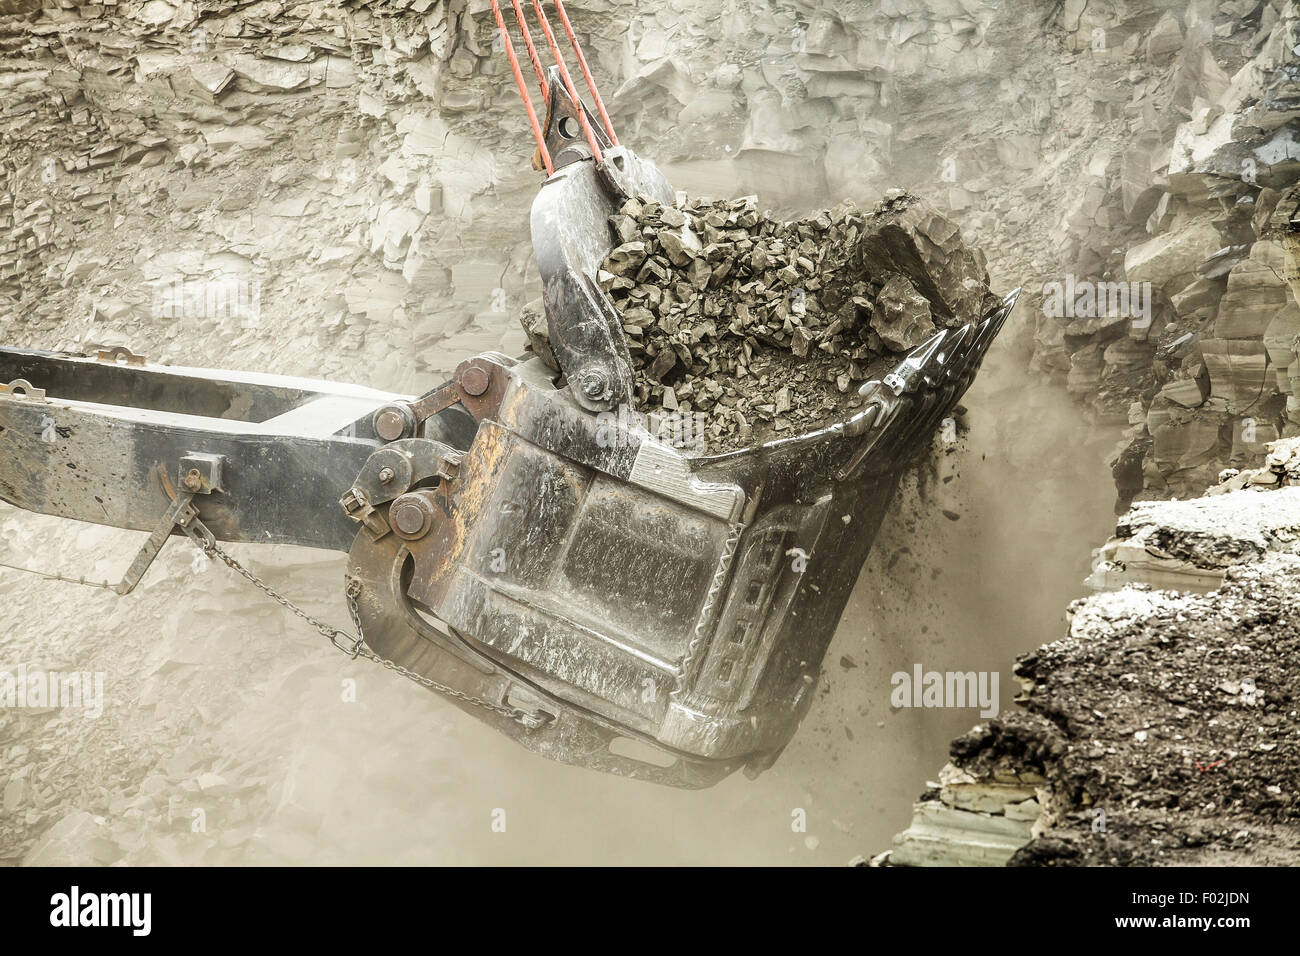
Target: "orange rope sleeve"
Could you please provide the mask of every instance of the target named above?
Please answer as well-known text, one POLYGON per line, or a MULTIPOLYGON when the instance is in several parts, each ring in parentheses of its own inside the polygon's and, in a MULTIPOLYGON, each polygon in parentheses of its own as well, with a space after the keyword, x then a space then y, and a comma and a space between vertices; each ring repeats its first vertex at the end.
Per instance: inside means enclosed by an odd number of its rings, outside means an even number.
POLYGON ((543 101, 549 104, 549 89, 537 50, 528 27, 526 18, 520 4, 520 0, 512 0, 513 9, 523 37, 526 48, 540 87, 543 101))
POLYGON ((560 19, 576 55, 580 67, 593 98, 605 130, 613 146, 618 146, 619 142, 615 134, 612 123, 601 98, 578 40, 565 11, 562 0, 553 0, 560 19))
POLYGON ((490 0, 499 31, 504 43, 507 56, 512 68, 520 95, 523 100, 541 157, 548 176, 554 173, 552 161, 546 146, 543 133, 531 101, 516 54, 499 5, 498 0, 490 0))

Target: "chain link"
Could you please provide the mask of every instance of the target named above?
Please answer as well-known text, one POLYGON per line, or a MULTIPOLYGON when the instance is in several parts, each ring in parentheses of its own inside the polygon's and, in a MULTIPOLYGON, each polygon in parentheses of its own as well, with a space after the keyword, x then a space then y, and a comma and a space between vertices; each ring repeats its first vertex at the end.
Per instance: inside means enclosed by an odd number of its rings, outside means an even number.
POLYGON ((354 659, 359 657, 378 664, 418 684, 441 694, 487 710, 532 728, 542 725, 542 720, 519 709, 500 705, 472 696, 413 671, 376 653, 365 646, 358 601, 362 588, 361 582, 348 575, 346 594, 350 616, 357 633, 355 637, 312 616, 281 594, 217 545, 214 539, 205 538, 195 541, 206 555, 217 558, 283 607, 312 626, 335 647, 354 659))
POLYGON ((283 607, 306 622, 328 639, 333 645, 354 659, 359 655, 362 644, 362 638, 352 636, 317 619, 297 606, 241 564, 212 541, 203 541, 202 550, 210 557, 217 557, 230 568, 266 594, 283 607), (346 639, 347 644, 340 643, 340 639, 346 639))

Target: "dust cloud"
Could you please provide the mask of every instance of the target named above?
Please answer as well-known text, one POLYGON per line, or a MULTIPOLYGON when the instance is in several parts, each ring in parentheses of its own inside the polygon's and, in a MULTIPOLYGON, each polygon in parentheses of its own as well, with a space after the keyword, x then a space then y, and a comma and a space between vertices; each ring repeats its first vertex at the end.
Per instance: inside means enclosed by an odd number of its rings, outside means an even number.
POLYGON ((979 720, 976 710, 890 709, 890 674, 920 663, 928 669, 1001 671, 1002 707, 1010 706, 1015 685, 1008 670, 1014 656, 1062 633, 1064 607, 1082 592, 1091 542, 1102 540, 1113 522, 1108 476, 1075 411, 1058 389, 1026 383, 1008 346, 996 349, 968 399, 970 431, 961 448, 943 450, 909 476, 861 576, 828 654, 820 693, 808 718, 776 766, 753 782, 738 774, 705 792, 678 791, 559 765, 537 758, 461 713, 381 673, 364 673, 359 703, 351 709, 327 704, 338 679, 314 678, 299 691, 316 704, 293 717, 278 717, 279 700, 297 700, 300 693, 265 697, 269 712, 244 714, 227 745, 279 726, 287 764, 284 803, 321 822, 310 839, 296 838, 269 820, 262 836, 294 862, 764 864, 840 864, 865 851, 882 848, 908 821, 911 802, 945 757, 948 741, 979 720), (505 832, 493 832, 494 811, 505 810, 505 832), (806 833, 794 828, 806 816, 806 833))
MULTIPOLYGON (((906 477, 827 654, 819 698, 780 761, 754 782, 738 774, 707 791, 679 791, 552 763, 537 757, 429 693, 370 664, 347 661, 220 565, 207 565, 183 542, 173 541, 141 589, 128 598, 0 572, 6 629, 0 640, 1 662, 106 673, 105 713, 93 722, 72 714, 9 712, 0 715, 8 764, 39 787, 39 810, 7 813, 0 826, 0 859, 20 860, 38 840, 49 860, 48 829, 56 825, 75 831, 56 859, 130 863, 461 864, 842 864, 860 853, 881 849, 908 823, 911 802, 944 759, 948 741, 979 720, 976 709, 890 709, 890 676, 899 670, 1000 671, 1003 708, 1015 692, 1009 669, 1014 656, 1062 633, 1063 610, 1088 570, 1089 548, 1110 530, 1112 497, 1101 455, 1062 390, 1027 380, 1009 327, 965 400, 969 430, 952 446, 937 438, 934 453, 906 477)), ((112 579, 140 536, 6 511, 0 517, 3 554, 67 573, 112 579)), ((242 547, 232 549, 270 582, 328 620, 346 621, 341 594, 342 557, 297 549, 242 547)))
MULTIPOLYGON (((372 665, 347 661, 222 566, 206 564, 182 542, 173 542, 140 590, 127 599, 0 572, 0 600, 7 629, 0 637, 0 661, 106 672, 106 712, 89 733, 76 716, 0 713, 0 752, 18 753, 8 764, 46 787, 40 809, 0 816, 0 860, 21 860, 39 840, 48 859, 51 826, 72 830, 55 855, 65 862, 369 864, 843 864, 856 855, 885 848, 909 820, 911 803, 945 758, 948 741, 979 721, 978 709, 890 709, 890 676, 899 670, 1000 671, 1001 707, 1011 707, 1013 657, 1061 634, 1067 601, 1081 595, 1091 549, 1111 530, 1113 493, 1103 451, 1062 389, 1029 376, 1022 348, 1030 304, 1022 301, 965 399, 967 431, 951 446, 936 438, 934 453, 906 476, 831 644, 814 708, 776 765, 754 782, 738 774, 707 791, 680 791, 560 765, 535 756, 430 693, 372 665)), ((42 555, 34 564, 110 578, 139 536, 5 511, 0 512, 0 555, 42 555)), ((324 619, 344 623, 343 557, 290 548, 234 547, 235 556, 324 619)))

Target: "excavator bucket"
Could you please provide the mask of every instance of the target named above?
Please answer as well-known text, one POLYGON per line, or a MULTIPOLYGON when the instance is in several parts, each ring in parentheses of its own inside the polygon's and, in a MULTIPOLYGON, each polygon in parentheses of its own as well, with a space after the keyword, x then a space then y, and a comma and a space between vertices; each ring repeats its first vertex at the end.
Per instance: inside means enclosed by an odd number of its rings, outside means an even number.
MULTIPOLYGON (((153 554, 171 534, 202 528, 217 540, 294 544, 349 552, 350 590, 364 642, 373 654, 408 670, 466 710, 549 758, 684 787, 707 786, 742 766, 760 772, 778 756, 811 702, 821 661, 903 468, 961 397, 1015 300, 1009 299, 963 328, 943 331, 864 387, 864 408, 816 431, 725 454, 690 456, 652 437, 633 419, 616 424, 584 407, 538 358, 483 354, 460 365, 452 381, 419 398, 298 379, 156 366, 142 362, 0 348, 0 498, 32 511, 153 532, 153 554)), ((152 557, 146 544, 135 580, 152 557)))
POLYGON ((812 701, 823 657, 901 474, 966 391, 1016 297, 941 331, 900 358, 869 370, 858 408, 813 430, 723 453, 687 453, 653 436, 636 416, 623 415, 633 396, 633 372, 618 313, 595 279, 614 242, 607 218, 633 195, 672 204, 674 192, 658 168, 617 143, 574 94, 571 81, 552 70, 538 155, 548 175, 533 206, 532 231, 556 370, 537 355, 482 354, 460 364, 451 380, 419 397, 279 376, 158 366, 121 348, 84 356, 0 348, 0 498, 35 512, 153 532, 116 590, 128 593, 171 535, 186 534, 211 553, 223 542, 287 543, 348 553, 347 594, 358 635, 320 626, 337 647, 393 667, 547 758, 681 787, 706 787, 740 768, 757 774, 777 759, 812 701))

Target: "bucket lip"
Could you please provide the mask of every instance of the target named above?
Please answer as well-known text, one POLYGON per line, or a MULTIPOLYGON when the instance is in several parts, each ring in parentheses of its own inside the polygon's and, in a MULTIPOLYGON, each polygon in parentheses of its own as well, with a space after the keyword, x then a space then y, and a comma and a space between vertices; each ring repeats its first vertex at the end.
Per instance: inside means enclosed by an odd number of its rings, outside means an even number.
MULTIPOLYGON (((805 444, 814 445, 856 435, 854 426, 876 412, 880 403, 878 399, 868 401, 851 415, 803 433, 775 439, 742 448, 717 453, 686 456, 692 468, 696 468, 734 461, 749 455, 761 455, 788 450, 805 444)), ((1016 287, 1003 296, 999 304, 985 311, 977 318, 965 324, 964 328, 976 328, 994 318, 1000 325, 1004 321, 1016 304, 1022 288, 1016 287)), ((865 397, 873 386, 883 386, 883 376, 872 376, 859 387, 858 394, 865 397)), ((923 343, 904 354, 902 361, 924 347, 929 343, 923 343)))
MULTIPOLYGON (((628 430, 642 443, 653 443, 670 450, 682 458, 692 471, 737 461, 748 456, 759 457, 800 447, 819 445, 846 437, 856 437, 861 431, 854 426, 877 413, 881 403, 879 397, 869 398, 874 386, 888 388, 887 375, 875 375, 863 382, 857 393, 868 400, 851 414, 803 433, 772 439, 756 444, 720 452, 706 453, 681 448, 654 436, 638 419, 651 415, 638 409, 629 409, 628 430)), ((922 351, 938 336, 957 328, 975 329, 977 333, 992 321, 996 326, 993 335, 979 345, 981 350, 986 350, 1017 302, 1023 287, 1016 287, 1002 297, 998 305, 986 310, 977 318, 960 326, 941 329, 929 340, 903 354, 903 358, 892 366, 896 370, 918 351, 922 351)), ((522 359, 515 367, 519 373, 533 372, 533 365, 546 365, 535 353, 536 364, 522 359)), ((568 388, 557 389, 548 380, 547 384, 557 395, 569 392, 568 388)), ((565 395, 569 403, 574 401, 571 395, 565 395)), ((888 368, 888 363, 881 363, 880 368, 888 368)), ((543 383, 539 380, 531 384, 538 385, 543 383)), ((609 411, 600 414, 613 414, 609 411)))
MULTIPOLYGON (((875 409, 877 403, 869 402, 848 417, 800 434, 769 440, 761 443, 727 451, 704 455, 694 455, 688 457, 693 466, 708 465, 730 461, 747 455, 780 451, 802 444, 817 444, 849 435, 851 427, 854 423, 862 419, 875 409)), ((871 378, 865 385, 880 381, 871 378)))

